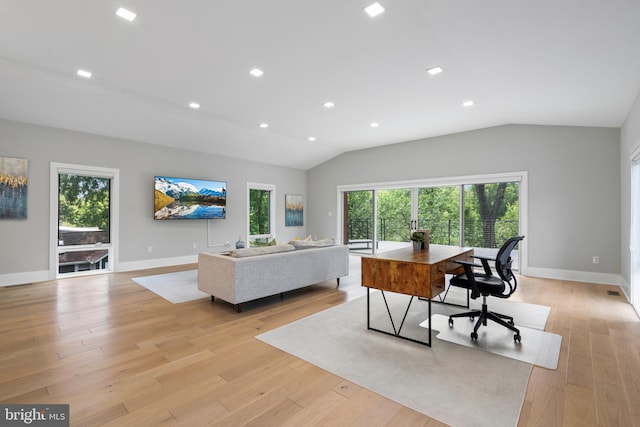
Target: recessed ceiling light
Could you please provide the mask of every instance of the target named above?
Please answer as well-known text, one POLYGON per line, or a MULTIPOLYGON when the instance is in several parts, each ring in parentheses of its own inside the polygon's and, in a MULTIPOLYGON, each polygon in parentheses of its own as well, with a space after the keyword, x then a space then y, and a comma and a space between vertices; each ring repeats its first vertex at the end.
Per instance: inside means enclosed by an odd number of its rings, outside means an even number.
POLYGON ((375 122, 373 122, 369 125, 373 128, 375 128, 379 127, 379 123, 375 122))
POLYGON ((470 107, 474 105, 474 102, 471 100, 467 100, 462 103, 462 105, 465 107, 470 107))
POLYGON ((256 77, 259 77, 263 75, 264 73, 263 71, 257 68, 255 68, 249 71, 250 74, 256 77))
POLYGON ((364 9, 367 14, 371 17, 374 17, 384 12, 385 10, 383 6, 379 3, 375 2, 368 6, 364 9))
POLYGON ((312 141, 310 142, 316 141, 316 138, 312 136, 310 136, 309 138, 308 136, 308 141, 312 141))
POLYGON ((92 74, 91 72, 82 69, 78 69, 77 71, 77 75, 84 78, 91 78, 92 74))
POLYGON ((444 70, 439 66, 434 66, 434 67, 427 69, 428 74, 432 75, 436 75, 442 72, 444 70))
POLYGON ((196 102, 191 102, 190 104, 189 102, 189 107, 193 109, 198 109, 200 108, 200 104, 196 102))
POLYGON ((329 101, 323 104, 324 107, 329 109, 334 107, 336 105, 333 102, 329 101))
POLYGON ((136 18, 137 14, 124 8, 120 7, 116 12, 116 15, 124 19, 130 21, 132 21, 136 18))
POLYGON ((269 127, 269 124, 267 123, 262 123, 258 126, 261 128, 265 129, 269 127))

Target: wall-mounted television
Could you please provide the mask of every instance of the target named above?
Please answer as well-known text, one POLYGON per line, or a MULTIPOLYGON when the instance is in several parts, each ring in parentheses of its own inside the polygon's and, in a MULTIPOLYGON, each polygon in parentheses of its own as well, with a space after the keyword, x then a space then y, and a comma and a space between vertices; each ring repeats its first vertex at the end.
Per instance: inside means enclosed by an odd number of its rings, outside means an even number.
POLYGON ((181 178, 165 176, 155 176, 154 219, 163 220, 206 219, 226 219, 227 184, 223 181, 219 181, 181 178))

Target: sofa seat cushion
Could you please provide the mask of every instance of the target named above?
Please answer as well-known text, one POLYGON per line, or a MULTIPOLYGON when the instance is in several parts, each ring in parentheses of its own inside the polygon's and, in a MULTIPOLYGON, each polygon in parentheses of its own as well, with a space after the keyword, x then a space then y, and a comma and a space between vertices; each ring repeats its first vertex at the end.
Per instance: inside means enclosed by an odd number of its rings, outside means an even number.
POLYGON ((276 245, 258 247, 244 248, 235 250, 230 253, 230 256, 238 258, 248 257, 269 254, 277 253, 295 251, 295 246, 288 244, 280 244, 276 245))

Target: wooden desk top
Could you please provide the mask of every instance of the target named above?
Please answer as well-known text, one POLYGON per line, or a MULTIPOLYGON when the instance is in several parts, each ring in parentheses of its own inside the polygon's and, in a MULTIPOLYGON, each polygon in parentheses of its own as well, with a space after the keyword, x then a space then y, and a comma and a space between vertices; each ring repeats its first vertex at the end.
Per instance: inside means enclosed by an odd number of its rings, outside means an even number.
POLYGON ((428 264, 432 265, 452 258, 456 258, 474 249, 471 248, 434 244, 430 244, 429 249, 415 252, 411 246, 394 250, 384 252, 373 255, 363 255, 362 258, 369 258, 389 260, 404 262, 428 264))
POLYGON ((431 298, 444 290, 445 284, 445 274, 460 274, 464 271, 462 266, 453 262, 454 259, 469 260, 473 253, 472 248, 431 244, 428 250, 416 251, 409 247, 362 257, 362 286, 422 297, 431 298))

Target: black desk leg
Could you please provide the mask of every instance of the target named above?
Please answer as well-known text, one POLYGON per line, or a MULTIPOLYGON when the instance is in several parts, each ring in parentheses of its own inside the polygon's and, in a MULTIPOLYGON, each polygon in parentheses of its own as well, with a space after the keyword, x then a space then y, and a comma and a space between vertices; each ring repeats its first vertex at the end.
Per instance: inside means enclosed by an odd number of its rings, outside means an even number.
POLYGON ((382 333, 431 347, 432 340, 431 327, 431 298, 426 298, 428 302, 428 341, 421 341, 416 339, 401 335, 401 331, 412 303, 415 297, 412 295, 405 311, 402 321, 398 329, 396 330, 395 324, 388 304, 386 298, 384 291, 380 291, 382 295, 393 330, 393 332, 386 331, 371 327, 370 320, 370 288, 367 287, 367 329, 382 333))

